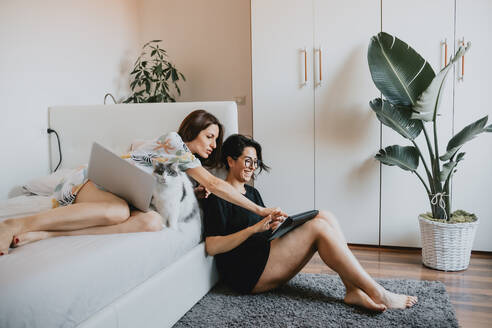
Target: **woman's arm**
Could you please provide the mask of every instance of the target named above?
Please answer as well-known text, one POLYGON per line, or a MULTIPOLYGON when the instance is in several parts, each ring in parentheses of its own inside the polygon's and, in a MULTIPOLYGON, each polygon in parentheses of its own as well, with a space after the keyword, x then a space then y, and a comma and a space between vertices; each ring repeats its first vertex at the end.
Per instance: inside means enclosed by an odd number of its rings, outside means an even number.
POLYGON ((232 234, 224 236, 212 236, 206 237, 205 242, 205 246, 207 254, 211 256, 214 256, 218 254, 227 252, 237 247, 255 233, 253 229, 254 225, 249 227, 232 234))
POLYGON ((206 251, 208 255, 213 256, 217 254, 228 252, 237 247, 250 237, 252 235, 256 233, 265 231, 276 227, 283 219, 280 212, 277 211, 267 216, 256 224, 232 234, 224 236, 210 236, 206 237, 205 242, 206 251))
MULTIPOLYGON (((257 214, 264 217, 278 209, 272 208, 265 208, 258 205, 248 199, 228 183, 223 180, 216 177, 202 167, 200 166, 195 168, 190 168, 185 172, 189 175, 212 193, 223 199, 257 214)), ((286 216, 284 212, 282 215, 286 216)))

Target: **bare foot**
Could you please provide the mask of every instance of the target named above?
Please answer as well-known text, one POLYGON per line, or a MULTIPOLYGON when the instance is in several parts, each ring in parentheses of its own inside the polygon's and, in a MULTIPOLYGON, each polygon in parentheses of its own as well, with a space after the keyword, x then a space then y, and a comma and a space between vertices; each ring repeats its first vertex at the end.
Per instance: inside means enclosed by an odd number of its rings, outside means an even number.
MULTIPOLYGON (((389 309, 403 309, 408 308, 414 305, 418 302, 418 298, 416 296, 412 296, 401 294, 397 294, 384 290, 381 298, 380 299, 381 303, 385 304, 389 309)), ((375 300, 378 301, 378 299, 375 300)))
POLYGON ((0 256, 2 256, 8 254, 8 251, 14 237, 15 233, 17 233, 18 229, 19 228, 15 225, 13 220, 6 220, 2 222, 0 222, 0 256))
POLYGON ((383 312, 388 308, 383 304, 379 304, 375 302, 365 293, 361 289, 355 288, 356 289, 348 290, 344 299, 345 303, 362 307, 372 311, 383 312))
POLYGON ((12 242, 12 246, 15 247, 23 246, 23 245, 37 241, 45 239, 50 237, 50 232, 44 231, 34 231, 32 232, 28 232, 24 233, 14 236, 14 238, 12 242))

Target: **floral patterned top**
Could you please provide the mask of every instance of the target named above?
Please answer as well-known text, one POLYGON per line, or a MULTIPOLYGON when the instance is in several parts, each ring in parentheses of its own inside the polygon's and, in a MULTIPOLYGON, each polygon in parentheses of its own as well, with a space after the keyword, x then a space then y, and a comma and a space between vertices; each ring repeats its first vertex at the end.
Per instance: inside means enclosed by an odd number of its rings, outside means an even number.
MULTIPOLYGON (((153 172, 152 162, 155 161, 170 163, 178 163, 178 168, 183 171, 200 166, 201 166, 200 160, 194 156, 186 145, 177 132, 171 132, 161 136, 155 140, 139 142, 138 146, 132 145, 132 149, 129 153, 122 156, 121 157, 138 166, 149 173, 153 172)), ((88 180, 88 174, 87 165, 83 165, 75 170, 69 175, 63 178, 56 187, 52 200, 53 208, 60 206, 65 206, 71 204, 75 201, 76 195, 88 180)))
POLYGON ((155 161, 170 163, 177 163, 180 170, 185 171, 188 169, 201 166, 199 159, 194 156, 186 145, 177 132, 171 132, 160 137, 152 141, 147 141, 139 144, 135 149, 131 150, 129 154, 122 156, 124 158, 129 159, 135 164, 146 167, 152 167, 152 162, 155 161))

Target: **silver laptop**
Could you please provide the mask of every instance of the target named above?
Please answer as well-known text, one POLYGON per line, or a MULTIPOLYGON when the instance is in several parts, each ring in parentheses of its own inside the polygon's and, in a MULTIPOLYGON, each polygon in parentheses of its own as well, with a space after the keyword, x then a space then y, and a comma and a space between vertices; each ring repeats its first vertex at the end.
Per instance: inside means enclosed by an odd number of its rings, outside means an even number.
POLYGON ((149 208, 155 182, 155 178, 150 174, 121 158, 99 144, 94 142, 92 147, 88 169, 88 178, 96 184, 102 187, 106 190, 124 199, 130 204, 142 211, 146 212, 149 208))

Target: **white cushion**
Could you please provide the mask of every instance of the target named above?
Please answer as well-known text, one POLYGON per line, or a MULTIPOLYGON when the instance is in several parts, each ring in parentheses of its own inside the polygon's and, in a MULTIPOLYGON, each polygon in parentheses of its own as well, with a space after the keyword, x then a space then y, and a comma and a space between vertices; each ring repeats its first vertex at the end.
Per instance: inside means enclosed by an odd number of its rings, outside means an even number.
POLYGON ((55 172, 49 175, 38 178, 33 179, 21 187, 25 190, 30 193, 41 196, 49 196, 53 195, 55 188, 61 180, 64 177, 73 172, 73 169, 60 169, 55 172))

